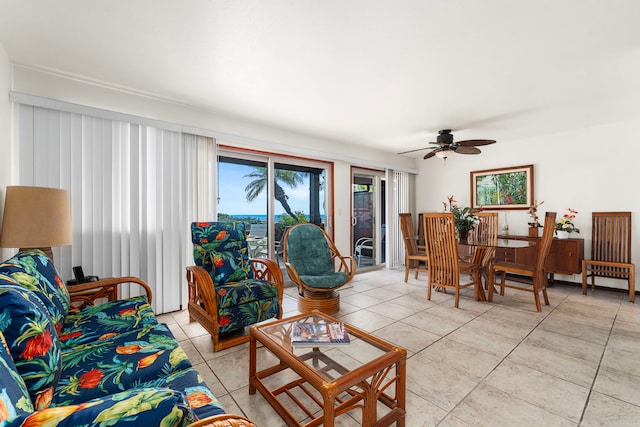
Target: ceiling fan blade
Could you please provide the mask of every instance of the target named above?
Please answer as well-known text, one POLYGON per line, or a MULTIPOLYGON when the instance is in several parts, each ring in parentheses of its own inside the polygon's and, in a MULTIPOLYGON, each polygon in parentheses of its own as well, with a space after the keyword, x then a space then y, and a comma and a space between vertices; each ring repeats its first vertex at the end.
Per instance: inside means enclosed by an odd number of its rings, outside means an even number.
POLYGON ((399 155, 411 153, 428 149, 432 148, 430 147, 425 147, 417 149, 401 152, 396 154, 398 154, 399 155))
POLYGON ((473 146, 458 146, 455 150, 456 153, 461 154, 480 154, 481 150, 473 146))
POLYGON ((435 156, 436 152, 441 151, 443 151, 440 149, 436 149, 432 151, 431 151, 424 156, 423 159, 428 159, 435 156))
POLYGON ((459 146, 463 146, 467 147, 472 146, 481 146, 488 145, 496 143, 496 141, 494 140, 478 139, 473 139, 471 140, 466 140, 455 142, 459 146))

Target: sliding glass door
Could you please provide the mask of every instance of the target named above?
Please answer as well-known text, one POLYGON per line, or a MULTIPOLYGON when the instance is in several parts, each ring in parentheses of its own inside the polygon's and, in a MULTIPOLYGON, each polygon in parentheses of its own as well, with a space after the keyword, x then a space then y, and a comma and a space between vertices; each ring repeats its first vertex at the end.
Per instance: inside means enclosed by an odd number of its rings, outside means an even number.
POLYGON ((218 165, 218 221, 243 221, 251 225, 249 236, 250 254, 255 257, 267 257, 278 260, 283 266, 281 241, 284 234, 290 226, 303 222, 310 222, 326 228, 326 216, 329 200, 326 190, 331 164, 295 158, 289 158, 269 153, 257 153, 231 149, 226 147, 219 150, 218 165))
POLYGON ((352 231, 353 253, 358 269, 369 267, 377 267, 386 261, 385 245, 386 235, 385 194, 385 175, 383 171, 379 171, 356 168, 352 168, 352 231))

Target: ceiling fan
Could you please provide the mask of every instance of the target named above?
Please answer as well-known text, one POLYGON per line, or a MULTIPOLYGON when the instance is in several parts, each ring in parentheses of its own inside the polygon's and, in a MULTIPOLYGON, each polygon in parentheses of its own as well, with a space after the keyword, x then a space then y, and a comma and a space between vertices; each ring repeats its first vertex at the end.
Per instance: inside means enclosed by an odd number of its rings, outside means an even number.
MULTIPOLYGON (((493 140, 481 139, 473 139, 453 142, 453 134, 451 133, 451 129, 443 129, 438 132, 437 142, 430 142, 430 144, 436 145, 439 147, 428 147, 426 148, 435 148, 423 157, 426 159, 436 156, 442 158, 447 158, 448 151, 454 152, 458 154, 480 154, 481 150, 475 147, 493 144, 497 141, 493 140)), ((418 149, 405 152, 401 154, 422 150, 423 149, 418 149)))

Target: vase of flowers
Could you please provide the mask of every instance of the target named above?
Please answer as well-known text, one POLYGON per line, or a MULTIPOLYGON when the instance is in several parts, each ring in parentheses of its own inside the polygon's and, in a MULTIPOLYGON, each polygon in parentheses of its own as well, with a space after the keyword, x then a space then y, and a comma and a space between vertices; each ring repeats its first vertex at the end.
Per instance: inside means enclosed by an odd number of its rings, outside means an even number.
POLYGON ((574 225, 573 221, 578 213, 579 212, 568 207, 568 212, 562 216, 559 221, 555 225, 555 232, 556 236, 560 239, 566 239, 570 237, 572 233, 578 233, 581 231, 574 225))
POLYGON ((457 206, 457 202, 455 201, 453 196, 448 197, 448 203, 443 201, 444 210, 453 213, 454 217, 454 224, 460 239, 466 239, 469 231, 473 230, 479 221, 478 217, 474 214, 478 211, 474 208, 466 207, 461 208, 457 206))

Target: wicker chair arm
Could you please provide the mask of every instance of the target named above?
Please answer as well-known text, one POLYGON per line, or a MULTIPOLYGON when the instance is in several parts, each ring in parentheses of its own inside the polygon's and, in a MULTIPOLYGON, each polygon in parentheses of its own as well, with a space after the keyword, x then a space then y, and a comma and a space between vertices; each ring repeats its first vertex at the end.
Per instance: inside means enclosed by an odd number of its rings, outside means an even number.
POLYGON ((215 321, 217 324, 218 318, 218 313, 217 302, 214 284, 209 274, 203 267, 197 266, 186 266, 187 276, 187 281, 189 289, 190 299, 191 301, 191 293, 195 292, 204 309, 215 321))
POLYGON ((351 256, 339 256, 340 262, 340 266, 338 271, 344 271, 348 277, 348 282, 352 279, 355 273, 356 267, 356 263, 355 259, 351 256))
POLYGON ((68 286, 71 302, 82 302, 81 307, 94 304, 95 300, 101 298, 106 297, 113 299, 117 298, 119 284, 134 283, 140 286, 144 289, 148 302, 152 303, 152 291, 146 282, 139 278, 131 276, 123 276, 125 277, 107 278, 101 279, 97 281, 78 284, 68 286))

